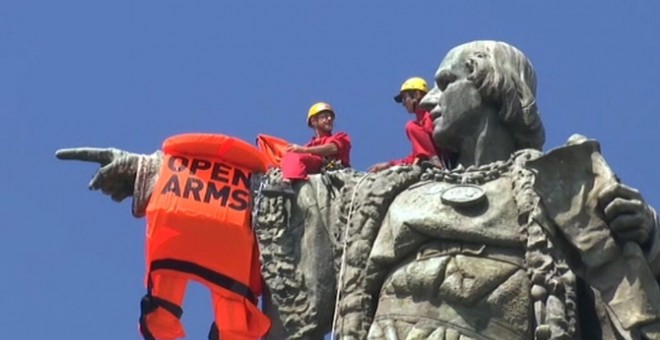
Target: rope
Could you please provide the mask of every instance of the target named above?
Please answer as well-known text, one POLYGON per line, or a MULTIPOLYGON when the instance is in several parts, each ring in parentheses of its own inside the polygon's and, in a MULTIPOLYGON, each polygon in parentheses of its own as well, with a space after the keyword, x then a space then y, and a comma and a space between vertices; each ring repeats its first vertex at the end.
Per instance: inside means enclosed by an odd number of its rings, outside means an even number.
POLYGON ((335 340, 335 333, 338 314, 340 295, 341 297, 341 292, 343 277, 345 269, 346 251, 347 246, 348 232, 351 224, 354 207, 355 198, 359 188, 363 180, 370 174, 366 173, 359 179, 353 191, 349 206, 349 210, 346 225, 343 241, 342 249, 342 255, 340 265, 340 270, 337 285, 337 289, 335 305, 331 334, 331 340, 335 340))
POLYGON ((252 215, 251 213, 252 221, 252 229, 255 234, 256 238, 256 219, 258 214, 259 206, 263 197, 262 190, 266 187, 266 183, 269 181, 267 174, 262 174, 264 175, 259 174, 259 183, 257 188, 250 188, 255 191, 253 192, 255 199, 251 202, 255 205, 252 208, 252 215))
MULTIPOLYGON (((266 187, 266 185, 268 178, 267 174, 259 175, 259 183, 257 188, 251 188, 251 190, 254 190, 254 200, 251 200, 251 203, 255 205, 252 207, 251 218, 251 227, 254 239, 260 252, 261 252, 259 240, 256 230, 257 217, 261 201, 263 198, 262 190, 266 187)), ((261 303, 260 310, 265 313, 266 309, 268 308, 267 303, 266 294, 262 293, 260 301, 261 303)), ((262 283, 266 286, 265 290, 269 290, 268 289, 262 277, 262 283)), ((262 263, 260 266, 260 270, 263 265, 262 263)))

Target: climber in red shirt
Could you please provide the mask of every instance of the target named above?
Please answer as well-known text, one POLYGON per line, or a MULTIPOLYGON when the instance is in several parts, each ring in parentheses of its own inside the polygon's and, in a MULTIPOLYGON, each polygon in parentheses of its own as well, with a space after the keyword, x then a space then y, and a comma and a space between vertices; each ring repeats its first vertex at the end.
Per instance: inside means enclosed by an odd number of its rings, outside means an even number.
POLYGON ((309 174, 320 173, 325 164, 336 163, 344 167, 350 167, 350 154, 351 142, 349 136, 343 132, 333 133, 335 113, 332 107, 328 103, 320 102, 315 104, 308 110, 307 123, 314 131, 315 135, 308 143, 303 146, 291 144, 284 155, 281 163, 283 182, 272 183, 261 191, 265 194, 291 196, 295 194, 291 182, 307 180, 309 174))
POLYGON ((424 162, 439 168, 449 168, 449 153, 436 147, 432 139, 433 125, 433 121, 429 113, 420 107, 419 103, 424 96, 428 91, 428 86, 424 79, 417 77, 411 77, 402 84, 400 91, 394 98, 397 103, 401 103, 409 113, 415 115, 415 119, 408 122, 405 127, 406 134, 412 145, 412 151, 410 155, 404 158, 387 162, 378 163, 369 168, 368 172, 378 172, 395 165, 412 165, 424 162))

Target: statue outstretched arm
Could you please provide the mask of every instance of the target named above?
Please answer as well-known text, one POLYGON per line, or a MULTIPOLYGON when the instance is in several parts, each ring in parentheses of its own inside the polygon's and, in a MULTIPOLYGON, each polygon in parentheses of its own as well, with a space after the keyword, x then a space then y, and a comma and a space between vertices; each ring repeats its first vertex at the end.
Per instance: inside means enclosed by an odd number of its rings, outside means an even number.
POLYGON ((133 196, 132 212, 135 217, 144 217, 145 209, 157 178, 162 157, 162 153, 157 151, 149 155, 133 153, 115 148, 97 148, 81 147, 77 148, 61 149, 56 151, 56 158, 64 160, 74 160, 99 163, 100 167, 96 172, 88 185, 90 190, 99 190, 110 197, 115 201, 120 202, 129 196, 133 196))

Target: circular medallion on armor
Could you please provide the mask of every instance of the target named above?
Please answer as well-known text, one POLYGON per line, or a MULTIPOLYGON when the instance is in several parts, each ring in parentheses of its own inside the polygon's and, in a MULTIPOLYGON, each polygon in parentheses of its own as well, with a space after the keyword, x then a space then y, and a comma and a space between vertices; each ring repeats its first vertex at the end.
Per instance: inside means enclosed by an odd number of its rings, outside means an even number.
POLYGON ((451 187, 445 190, 441 195, 441 201, 445 204, 457 207, 461 207, 470 206, 476 204, 480 202, 486 198, 484 190, 477 186, 465 184, 459 184, 451 187))

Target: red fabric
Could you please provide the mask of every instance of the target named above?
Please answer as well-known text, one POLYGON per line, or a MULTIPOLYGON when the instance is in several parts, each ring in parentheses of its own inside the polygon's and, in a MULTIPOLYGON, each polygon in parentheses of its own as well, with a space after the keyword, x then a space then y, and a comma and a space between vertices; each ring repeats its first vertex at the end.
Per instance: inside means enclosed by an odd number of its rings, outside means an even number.
POLYGON ((408 122, 405 127, 406 134, 412 145, 412 150, 411 154, 404 158, 388 162, 392 165, 400 165, 402 164, 409 165, 414 163, 416 159, 427 160, 434 156, 442 156, 442 152, 436 148, 432 138, 433 126, 433 122, 429 112, 425 111, 416 111, 416 119, 408 122))
MULTIPOLYGON (((283 177, 289 179, 306 180, 309 174, 319 173, 323 164, 324 160, 323 156, 306 153, 296 153, 286 152, 281 162, 283 177)), ((350 150, 351 146, 350 137, 345 132, 339 132, 332 135, 312 138, 313 139, 304 146, 308 147, 325 145, 332 143, 336 145, 338 149, 337 154, 326 157, 333 160, 339 160, 345 166, 350 166, 350 150)))
POLYGON ((319 173, 323 164, 323 158, 322 156, 305 153, 297 153, 287 152, 282 159, 281 166, 282 164, 282 175, 284 179, 306 180, 309 174, 319 173))
POLYGON ((277 137, 271 136, 264 134, 259 134, 256 141, 258 147, 263 153, 266 159, 270 166, 275 167, 280 167, 281 160, 286 151, 289 144, 286 140, 277 137))

